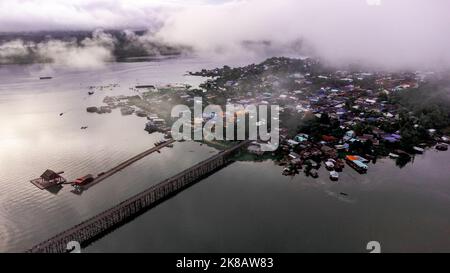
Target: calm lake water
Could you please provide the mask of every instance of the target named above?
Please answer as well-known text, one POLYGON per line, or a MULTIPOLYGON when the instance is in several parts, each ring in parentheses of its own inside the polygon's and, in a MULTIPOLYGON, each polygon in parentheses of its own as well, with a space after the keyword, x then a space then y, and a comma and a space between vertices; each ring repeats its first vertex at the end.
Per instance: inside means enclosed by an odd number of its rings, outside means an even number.
MULTIPOLYGON (((87 247, 85 252, 356 252, 365 252, 367 242, 375 240, 381 243, 383 251, 428 252, 450 252, 450 153, 430 150, 400 170, 391 159, 382 159, 371 165, 367 175, 360 175, 347 166, 338 182, 331 182, 325 170, 319 170, 320 178, 315 180, 301 175, 292 178, 281 176, 282 168, 270 161, 260 162, 237 162, 200 182, 87 247), (349 194, 345 198, 341 192, 349 194)), ((63 176, 72 179, 88 173, 97 174, 146 149, 162 138, 160 134, 148 134, 143 130, 146 120, 135 116, 122 117, 118 109, 107 115, 87 114, 86 107, 100 104, 105 95, 129 94, 129 88, 137 84, 199 83, 202 79, 183 76, 187 70, 196 70, 224 65, 208 60, 186 58, 136 63, 111 63, 100 69, 86 71, 38 65, 14 66, 0 66, 0 225, 0 252, 22 251, 90 217, 217 152, 215 149, 190 142, 176 143, 174 148, 164 148, 161 153, 152 154, 78 196, 70 192, 70 187, 66 186, 58 192, 41 191, 29 182, 48 168, 65 172, 63 176), (120 83, 114 90, 98 91, 92 96, 87 95, 87 86, 120 83), (37 79, 44 75, 54 76, 52 80, 44 81, 37 79), (88 126, 88 130, 80 130, 80 126, 88 126)))

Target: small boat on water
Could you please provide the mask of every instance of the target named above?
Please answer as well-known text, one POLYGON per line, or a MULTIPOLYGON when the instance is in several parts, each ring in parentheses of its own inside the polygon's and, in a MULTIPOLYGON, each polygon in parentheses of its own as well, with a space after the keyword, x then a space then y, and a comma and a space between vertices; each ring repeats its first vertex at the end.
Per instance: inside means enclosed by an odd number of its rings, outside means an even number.
POLYGON ((89 174, 82 177, 78 178, 73 181, 72 180, 72 185, 75 186, 81 186, 86 185, 94 181, 94 178, 92 174, 89 174))
POLYGON ((347 157, 346 155, 346 160, 347 164, 353 168, 360 173, 366 173, 368 169, 368 166, 361 161, 361 157, 352 155, 348 155, 347 157))
POLYGON ((335 166, 336 165, 332 162, 330 161, 326 161, 328 162, 325 162, 325 165, 328 170, 333 170, 335 166))
POLYGON ((288 176, 292 174, 291 170, 289 169, 291 168, 284 168, 282 173, 284 176, 288 176))
POLYGON ((48 76, 42 76, 41 75, 40 80, 48 80, 53 78, 49 76, 48 76))
POLYGON ((338 172, 334 171, 331 171, 330 174, 330 179, 336 181, 339 179, 339 175, 338 172))
POLYGON ((441 143, 437 144, 435 148, 440 151, 447 151, 448 149, 448 144, 444 143, 441 143))
POLYGON ((397 154, 393 153, 389 153, 389 157, 395 159, 399 158, 400 156, 397 154))

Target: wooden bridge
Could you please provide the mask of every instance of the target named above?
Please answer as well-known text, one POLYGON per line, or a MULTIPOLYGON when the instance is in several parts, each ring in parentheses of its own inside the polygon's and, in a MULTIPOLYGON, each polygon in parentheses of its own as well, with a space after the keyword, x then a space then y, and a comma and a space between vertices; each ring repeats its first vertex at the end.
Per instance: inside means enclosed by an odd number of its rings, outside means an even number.
POLYGON ((34 253, 38 252, 47 253, 62 253, 67 252, 67 243, 71 241, 78 241, 82 247, 95 240, 117 227, 138 216, 144 212, 185 189, 194 184, 203 178, 217 171, 231 162, 234 155, 240 152, 242 148, 246 147, 251 141, 243 141, 238 144, 211 157, 187 169, 176 175, 161 182, 138 194, 103 212, 33 247, 27 251, 34 253))
POLYGON ((149 149, 123 162, 95 178, 94 181, 82 187, 83 190, 86 190, 102 181, 120 171, 139 160, 155 152, 156 151, 158 151, 164 147, 168 146, 175 142, 175 140, 171 139, 155 147, 149 149))

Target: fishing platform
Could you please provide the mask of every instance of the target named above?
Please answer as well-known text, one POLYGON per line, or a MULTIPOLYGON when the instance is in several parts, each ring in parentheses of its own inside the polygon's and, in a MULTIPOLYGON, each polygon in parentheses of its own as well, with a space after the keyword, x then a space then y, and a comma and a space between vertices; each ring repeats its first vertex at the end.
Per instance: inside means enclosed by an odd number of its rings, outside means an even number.
POLYGON ((60 175, 64 173, 63 171, 59 172, 56 172, 52 170, 48 169, 40 176, 40 177, 29 181, 41 190, 47 189, 51 187, 63 184, 67 182, 65 178, 60 175))

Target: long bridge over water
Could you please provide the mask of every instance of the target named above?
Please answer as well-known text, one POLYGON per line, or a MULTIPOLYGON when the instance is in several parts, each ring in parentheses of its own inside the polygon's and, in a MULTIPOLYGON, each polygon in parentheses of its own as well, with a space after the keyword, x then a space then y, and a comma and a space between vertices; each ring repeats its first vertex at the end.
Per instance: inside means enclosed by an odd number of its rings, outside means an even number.
POLYGON ((81 246, 85 246, 91 242, 141 214, 151 208, 198 182, 203 178, 208 176, 222 168, 231 162, 234 156, 250 143, 250 141, 243 141, 238 144, 211 157, 169 178, 128 199, 101 213, 75 226, 66 230, 47 240, 36 245, 26 252, 61 253, 67 252, 67 244, 72 241, 79 242, 81 246))
POLYGON ((83 190, 86 190, 108 178, 118 172, 124 169, 130 165, 143 158, 155 152, 156 151, 158 151, 164 147, 168 146, 175 142, 175 140, 171 139, 172 140, 168 140, 161 144, 147 150, 123 162, 95 178, 93 182, 92 182, 87 185, 83 186, 83 190))

